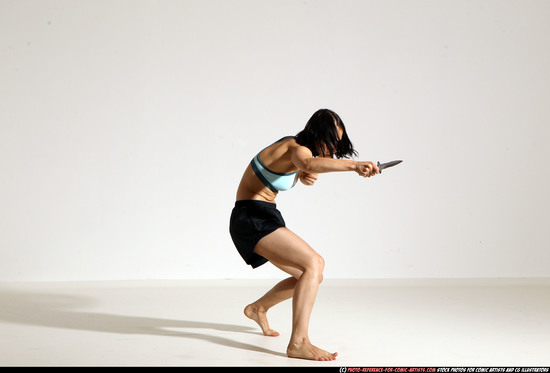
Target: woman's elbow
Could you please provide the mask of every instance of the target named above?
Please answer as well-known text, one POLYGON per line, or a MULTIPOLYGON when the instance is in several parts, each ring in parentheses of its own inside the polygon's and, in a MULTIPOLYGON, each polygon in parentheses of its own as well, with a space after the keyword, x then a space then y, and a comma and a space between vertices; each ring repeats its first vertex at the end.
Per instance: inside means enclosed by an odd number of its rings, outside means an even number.
POLYGON ((298 167, 301 171, 308 173, 315 173, 317 172, 314 164, 314 158, 309 158, 311 159, 306 159, 302 161, 298 167))

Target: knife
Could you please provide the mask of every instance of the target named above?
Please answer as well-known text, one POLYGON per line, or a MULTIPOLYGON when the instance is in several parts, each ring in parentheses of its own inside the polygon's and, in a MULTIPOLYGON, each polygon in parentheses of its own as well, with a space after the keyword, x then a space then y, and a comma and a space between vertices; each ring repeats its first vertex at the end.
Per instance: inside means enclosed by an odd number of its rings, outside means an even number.
POLYGON ((382 171, 382 170, 387 168, 392 167, 402 162, 402 160, 395 160, 397 161, 386 162, 388 163, 383 163, 377 162, 377 166, 380 172, 381 175, 382 171))

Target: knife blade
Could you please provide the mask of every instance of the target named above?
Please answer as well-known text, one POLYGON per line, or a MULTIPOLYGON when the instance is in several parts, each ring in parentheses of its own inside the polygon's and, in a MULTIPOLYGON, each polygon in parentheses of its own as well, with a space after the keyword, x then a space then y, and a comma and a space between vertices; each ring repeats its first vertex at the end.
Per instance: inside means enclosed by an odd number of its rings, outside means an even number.
POLYGON ((392 162, 383 163, 377 162, 378 169, 379 169, 381 175, 383 169, 389 168, 401 163, 403 161, 401 160, 390 161, 392 162))

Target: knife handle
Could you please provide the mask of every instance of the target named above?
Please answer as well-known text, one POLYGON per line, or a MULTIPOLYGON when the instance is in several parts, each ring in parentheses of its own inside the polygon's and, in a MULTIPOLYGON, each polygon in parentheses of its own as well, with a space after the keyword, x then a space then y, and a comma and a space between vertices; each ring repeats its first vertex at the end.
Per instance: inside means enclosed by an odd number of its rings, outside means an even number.
POLYGON ((380 167, 381 165, 379 161, 377 163, 378 170, 379 168, 379 173, 381 174, 382 173, 382 169, 380 167))

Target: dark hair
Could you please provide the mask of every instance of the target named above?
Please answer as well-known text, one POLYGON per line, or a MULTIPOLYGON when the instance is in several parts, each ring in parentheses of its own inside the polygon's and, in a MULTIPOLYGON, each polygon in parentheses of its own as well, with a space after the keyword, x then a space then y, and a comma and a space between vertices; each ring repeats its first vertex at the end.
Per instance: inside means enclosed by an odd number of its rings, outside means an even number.
POLYGON ((297 143, 310 149, 314 156, 327 156, 339 158, 349 158, 358 154, 353 148, 353 146, 347 135, 344 124, 340 117, 334 112, 328 109, 321 109, 314 113, 307 123, 304 129, 295 136, 297 143), (342 139, 338 140, 338 135, 337 127, 341 128, 343 131, 342 139), (330 153, 324 154, 324 144, 330 153))

